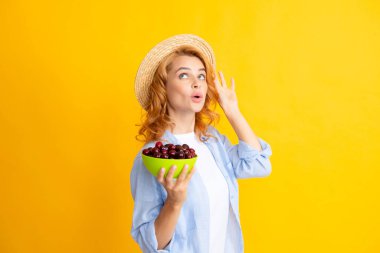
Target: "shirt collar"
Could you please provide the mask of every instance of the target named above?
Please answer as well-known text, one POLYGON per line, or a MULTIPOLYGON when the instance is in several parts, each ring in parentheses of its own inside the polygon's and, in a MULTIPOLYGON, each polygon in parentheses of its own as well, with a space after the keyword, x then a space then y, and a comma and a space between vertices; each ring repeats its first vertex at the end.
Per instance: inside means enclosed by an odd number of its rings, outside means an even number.
MULTIPOLYGON (((168 130, 165 130, 165 131, 162 138, 163 140, 168 142, 171 143, 178 143, 178 141, 176 137, 168 130)), ((202 142, 207 142, 207 137, 201 133, 201 134, 200 138, 202 142)), ((209 130, 208 128, 207 132, 209 130)))

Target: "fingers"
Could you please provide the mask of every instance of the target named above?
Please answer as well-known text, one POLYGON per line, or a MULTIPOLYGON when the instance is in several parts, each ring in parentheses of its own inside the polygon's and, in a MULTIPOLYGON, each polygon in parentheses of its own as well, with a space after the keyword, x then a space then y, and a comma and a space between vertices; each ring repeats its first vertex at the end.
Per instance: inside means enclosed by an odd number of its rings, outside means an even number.
POLYGON ((181 172, 177 180, 177 183, 179 183, 183 181, 184 181, 184 180, 186 177, 188 170, 189 166, 186 164, 185 164, 182 171, 181 172))
POLYGON ((224 76, 222 72, 223 71, 219 71, 220 80, 221 80, 222 87, 227 87, 226 80, 225 82, 224 76))
POLYGON ((159 183, 164 184, 164 180, 165 168, 161 168, 157 176, 157 179, 159 183))
POLYGON ((190 181, 196 170, 196 167, 194 166, 191 171, 187 176, 185 180, 187 184, 189 181, 190 181))
POLYGON ((172 183, 173 179, 173 176, 176 169, 176 165, 172 165, 170 168, 168 173, 165 178, 166 183, 168 184, 172 183))
POLYGON ((218 71, 216 75, 214 81, 217 88, 218 89, 222 87, 223 86, 224 78, 223 80, 223 75, 221 71, 218 71))
POLYGON ((166 176, 165 175, 165 168, 161 168, 157 176, 157 181, 163 185, 164 186, 171 184, 173 180, 173 175, 175 171, 176 167, 174 164, 173 166, 171 166, 166 176))
POLYGON ((216 88, 219 94, 221 87, 221 85, 217 76, 215 76, 214 83, 216 88))
MULTIPOLYGON (((223 74, 222 71, 219 71, 218 73, 219 75, 219 79, 217 75, 214 81, 216 86, 216 87, 218 91, 219 91, 221 87, 226 88, 228 87, 223 74), (220 82, 219 80, 220 77, 220 82)), ((234 90, 235 90, 235 82, 233 78, 231 78, 231 89, 234 90)))
POLYGON ((181 172, 176 180, 173 179, 173 176, 176 169, 176 165, 171 166, 166 176, 165 175, 165 168, 161 168, 157 176, 157 178, 158 182, 162 184, 165 188, 168 187, 178 185, 183 183, 187 184, 190 180, 195 172, 195 167, 189 172, 189 165, 185 164, 181 172))

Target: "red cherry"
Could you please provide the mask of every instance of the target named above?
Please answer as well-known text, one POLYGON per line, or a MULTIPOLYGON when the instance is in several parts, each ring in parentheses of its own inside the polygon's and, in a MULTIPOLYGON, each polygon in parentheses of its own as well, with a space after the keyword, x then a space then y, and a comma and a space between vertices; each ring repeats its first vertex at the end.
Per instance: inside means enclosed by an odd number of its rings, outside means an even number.
POLYGON ((148 149, 144 149, 143 152, 143 154, 148 156, 150 154, 150 150, 148 149))
POLYGON ((143 149, 142 154, 145 155, 157 158, 170 159, 189 159, 193 158, 197 156, 194 149, 189 147, 190 146, 186 144, 178 145, 180 144, 175 145, 171 143, 168 143, 164 145, 161 141, 157 141, 154 147, 148 147, 150 148, 143 149))
POLYGON ((176 151, 174 150, 169 150, 168 153, 169 157, 175 158, 176 154, 176 151))
POLYGON ((155 147, 160 149, 163 145, 162 142, 159 141, 155 143, 155 147))
POLYGON ((185 156, 184 152, 180 151, 177 153, 177 158, 180 159, 184 159, 185 157, 185 156))

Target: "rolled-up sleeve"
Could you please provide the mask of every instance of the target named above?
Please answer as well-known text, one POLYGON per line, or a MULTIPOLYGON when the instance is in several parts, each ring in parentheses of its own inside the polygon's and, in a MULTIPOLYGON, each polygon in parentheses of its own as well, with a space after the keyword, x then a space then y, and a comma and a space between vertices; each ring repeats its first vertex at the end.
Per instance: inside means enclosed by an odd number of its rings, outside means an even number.
POLYGON ((263 149, 260 151, 252 147, 245 142, 240 139, 238 145, 232 145, 227 138, 223 135, 221 135, 221 140, 227 151, 228 155, 233 167, 236 178, 264 177, 271 175, 272 167, 269 158, 272 154, 272 151, 270 145, 262 139, 258 138, 260 144, 263 149))
POLYGON ((144 253, 159 252, 171 252, 171 248, 173 243, 173 239, 163 250, 157 250, 158 246, 157 239, 156 239, 154 223, 164 203, 161 186, 154 176, 151 175, 144 166, 140 154, 135 159, 130 178, 131 184, 131 190, 134 201, 133 220, 132 225, 131 234, 134 239, 139 245, 141 249, 144 253))

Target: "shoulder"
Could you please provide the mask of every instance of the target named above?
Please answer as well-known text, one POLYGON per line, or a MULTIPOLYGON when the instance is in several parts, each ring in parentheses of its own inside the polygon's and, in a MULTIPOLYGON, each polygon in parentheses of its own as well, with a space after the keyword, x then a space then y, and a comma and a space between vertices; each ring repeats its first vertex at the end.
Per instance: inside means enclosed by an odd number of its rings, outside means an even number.
POLYGON ((218 137, 218 139, 221 135, 221 134, 216 128, 212 126, 208 126, 207 130, 207 134, 208 134, 214 137, 218 137))
POLYGON ((208 140, 206 136, 206 138, 208 142, 214 143, 221 142, 223 143, 226 137, 226 136, 219 132, 220 131, 215 128, 216 127, 210 126, 207 129, 207 134, 212 137, 209 137, 208 140))
POLYGON ((207 128, 207 133, 212 134, 218 133, 219 135, 219 131, 213 126, 209 125, 207 128))

